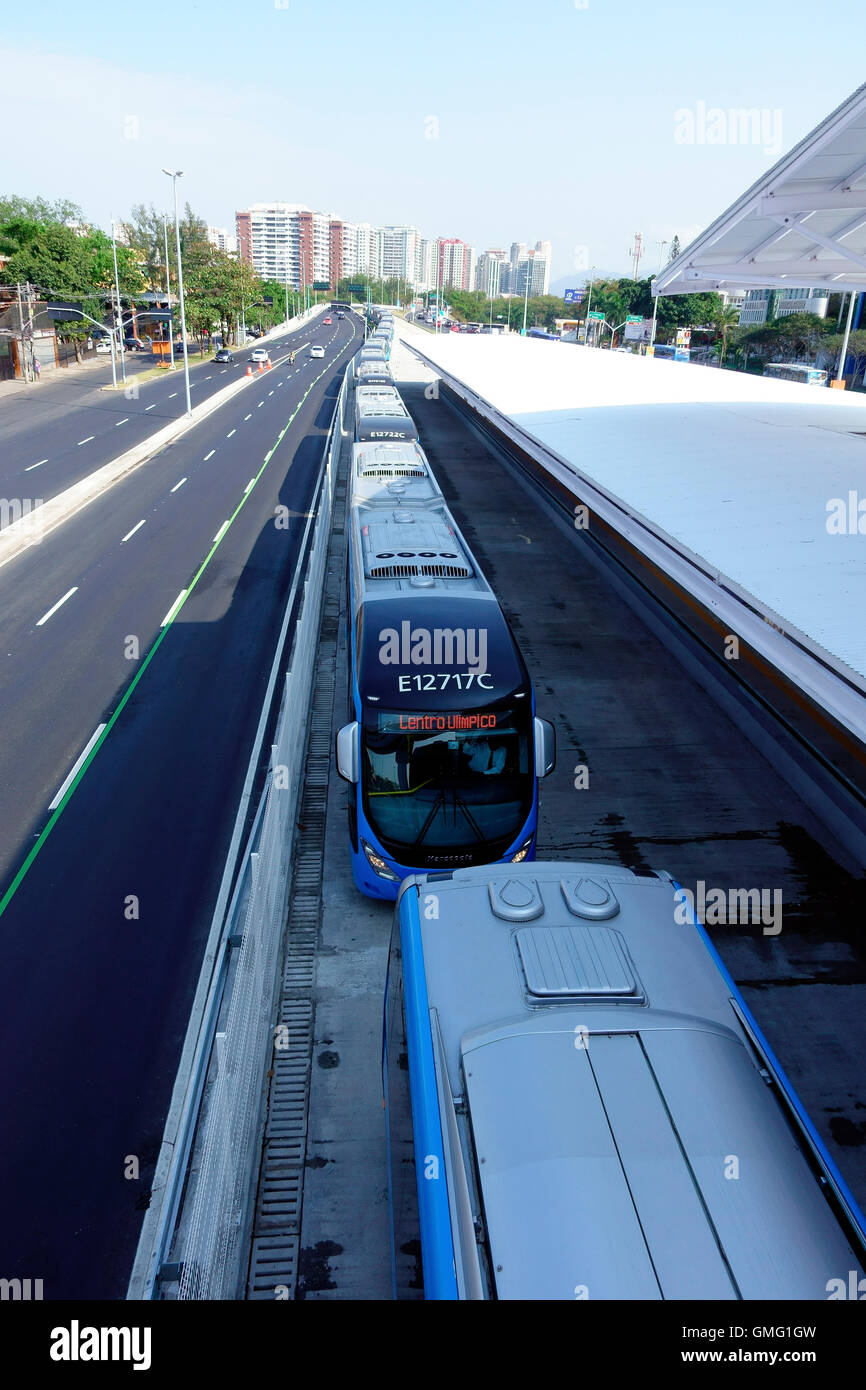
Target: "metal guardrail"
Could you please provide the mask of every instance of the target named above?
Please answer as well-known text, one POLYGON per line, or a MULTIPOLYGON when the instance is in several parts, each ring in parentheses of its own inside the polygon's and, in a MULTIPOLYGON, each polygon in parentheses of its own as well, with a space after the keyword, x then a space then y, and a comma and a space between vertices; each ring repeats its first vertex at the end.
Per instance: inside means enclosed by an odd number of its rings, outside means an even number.
MULTIPOLYGON (((189 1074, 176 1125, 170 1116, 153 1190, 154 1206, 146 1218, 127 1298, 156 1299, 162 1282, 178 1280, 177 1299, 232 1299, 237 1292, 243 1240, 265 1068, 274 1044, 274 1000, 278 984, 276 966, 284 932, 289 898, 293 833, 303 778, 305 746, 335 488, 347 399, 347 371, 336 403, 317 494, 311 509, 302 596, 265 783, 227 911, 218 925, 225 894, 217 903, 218 936, 204 1007, 194 1009, 184 1051, 189 1074), (195 1172, 189 1172, 195 1146, 195 1172)), ((281 637, 260 727, 270 710, 282 645, 281 637)), ((234 840, 223 882, 231 883, 237 851, 234 840)), ((296 589, 293 585, 283 623, 286 629, 295 603, 296 589)), ((242 824, 246 809, 246 790, 237 821, 242 824)))

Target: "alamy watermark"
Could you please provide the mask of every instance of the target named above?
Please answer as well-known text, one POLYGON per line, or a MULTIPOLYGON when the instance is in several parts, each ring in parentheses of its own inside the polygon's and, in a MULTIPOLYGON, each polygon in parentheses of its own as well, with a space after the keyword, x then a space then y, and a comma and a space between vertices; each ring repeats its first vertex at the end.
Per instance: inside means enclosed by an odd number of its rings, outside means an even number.
POLYGON ((13 526, 17 528, 17 534, 27 538, 27 544, 36 544, 43 540, 43 519, 42 510, 44 498, 0 498, 0 533, 13 526))
POLYGON ((379 631, 379 661, 384 665, 417 666, 459 666, 480 675, 487 672, 487 630, 479 628, 413 628, 410 621, 403 620, 399 631, 395 628, 385 628, 379 631))
POLYGON ((683 887, 676 889, 674 917, 675 923, 686 924, 695 919, 705 925, 761 925, 765 936, 777 936, 782 930, 782 893, 781 889, 707 888, 705 881, 698 879, 695 892, 683 887))
POLYGON ((827 533, 831 535, 866 535, 866 497, 861 498, 855 489, 848 491, 847 498, 831 498, 826 503, 825 509, 827 513, 825 524, 827 533))
POLYGON ((705 101, 699 100, 694 108, 679 108, 674 111, 674 141, 686 145, 760 146, 768 157, 778 157, 782 152, 782 110, 778 108, 734 108, 708 107, 705 101))

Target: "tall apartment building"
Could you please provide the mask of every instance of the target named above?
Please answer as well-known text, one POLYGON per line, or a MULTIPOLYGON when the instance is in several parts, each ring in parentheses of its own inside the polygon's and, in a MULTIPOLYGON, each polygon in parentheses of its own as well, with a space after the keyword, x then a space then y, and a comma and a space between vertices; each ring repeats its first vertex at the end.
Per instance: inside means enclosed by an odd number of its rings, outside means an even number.
POLYGON ((503 292, 503 273, 509 266, 509 260, 504 250, 500 248, 490 248, 478 257, 474 286, 476 290, 483 292, 488 298, 494 298, 503 292))
POLYGON ((475 257, 475 250, 459 238, 438 238, 436 244, 436 254, 438 265, 437 283, 444 288, 471 289, 473 284, 475 257))
POLYGON ((436 245, 434 241, 426 238, 419 238, 416 250, 416 258, 414 284, 417 293, 424 293, 435 288, 436 278, 436 245))
POLYGON ((238 236, 230 233, 227 228, 208 226, 206 234, 208 242, 230 255, 237 257, 239 250, 238 236))
POLYGON ((528 251, 526 258, 518 263, 516 274, 512 278, 512 292, 521 295, 526 295, 528 279, 528 292, 530 297, 538 296, 546 292, 545 285, 549 285, 549 263, 546 257, 536 250, 528 251))
POLYGON ((332 250, 331 224, 334 219, 329 214, 314 212, 302 205, 283 203, 260 203, 235 214, 240 256, 264 278, 286 281, 296 289, 318 281, 330 283, 332 250))
POLYGON ((545 265, 543 287, 540 293, 544 294, 548 294, 550 281, 550 271, 552 255, 552 246, 549 240, 536 242, 535 249, 536 255, 540 255, 544 259, 545 265))

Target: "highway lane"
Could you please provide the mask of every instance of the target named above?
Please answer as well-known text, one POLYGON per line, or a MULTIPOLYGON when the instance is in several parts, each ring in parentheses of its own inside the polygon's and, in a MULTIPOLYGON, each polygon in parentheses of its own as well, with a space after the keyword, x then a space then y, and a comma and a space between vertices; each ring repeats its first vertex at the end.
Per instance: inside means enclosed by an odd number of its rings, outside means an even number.
MULTIPOLYGON (((126 391, 104 390, 89 379, 84 390, 82 381, 46 383, 4 402, 2 411, 4 442, 0 460, 0 497, 47 500, 186 412, 184 373, 177 372, 139 384, 136 377, 153 362, 138 355, 128 358, 130 373, 126 391)), ((244 374, 254 344, 237 349, 235 365, 224 366, 209 361, 190 367, 191 399, 194 407, 244 374)), ((329 314, 327 310, 292 332, 277 335, 266 342, 273 363, 280 363, 292 349, 304 356, 311 341, 327 343, 337 324, 325 328, 322 321, 329 314)))
MULTIPOLYGON (((0 697, 5 737, 0 753, 0 893, 44 821, 43 810, 71 767, 120 687, 129 682, 136 649, 143 655, 153 634, 235 508, 307 387, 328 366, 328 361, 298 357, 293 368, 273 369, 195 428, 6 567, 0 575, 3 610, 0 622, 0 697), (77 716, 57 717, 56 706, 60 691, 66 707, 77 700, 77 716), (101 595, 99 615, 92 613, 93 594, 101 595), (27 756, 6 756, 13 750, 27 749, 27 756), (37 713, 40 737, 32 737, 37 713)), ((341 336, 346 342, 357 329, 347 323, 341 336)), ((336 327, 331 352, 337 351, 336 327)))
POLYGON ((0 919, 4 969, 0 982, 0 1041, 5 1059, 2 1102, 7 1139, 0 1154, 0 1261, 5 1277, 43 1277, 46 1297, 123 1297, 263 693, 317 473, 353 325, 346 322, 325 360, 298 365, 290 377, 271 372, 258 401, 251 389, 139 471, 29 554, 8 565, 2 583, 13 599, 10 625, 0 624, 5 739, 0 750, 0 777, 5 799, 0 829, 5 844, 17 811, 18 847, 39 846, 0 919), (108 722, 106 738, 45 836, 47 807, 96 727, 108 722), (159 626, 208 553, 213 553, 177 616, 164 629, 159 626), (141 638, 134 677, 122 646, 131 633, 141 638), (277 504, 292 513, 288 531, 273 524, 277 504), (40 617, 72 587, 76 591, 39 627, 40 617), (262 462, 297 407, 297 414, 265 466, 262 462))

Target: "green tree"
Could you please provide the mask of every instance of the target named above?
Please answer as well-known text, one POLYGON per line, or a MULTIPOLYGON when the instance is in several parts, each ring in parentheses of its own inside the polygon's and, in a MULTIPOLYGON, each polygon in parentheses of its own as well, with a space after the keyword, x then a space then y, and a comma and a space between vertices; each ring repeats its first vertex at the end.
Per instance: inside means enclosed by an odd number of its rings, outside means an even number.
POLYGON ((724 366, 728 336, 739 325, 739 310, 733 306, 720 305, 715 312, 712 319, 713 326, 717 332, 721 344, 718 364, 720 368, 724 366))
POLYGON ((165 248, 165 225, 168 225, 170 265, 174 263, 176 254, 175 249, 173 216, 159 212, 152 203, 148 207, 140 203, 133 206, 129 219, 120 224, 127 244, 135 253, 150 289, 163 291, 166 287, 165 248))
POLYGON ((71 222, 84 223, 84 212, 79 205, 69 200, 59 199, 52 202, 41 197, 29 198, 18 195, 0 195, 0 223, 23 220, 64 225, 71 222))

